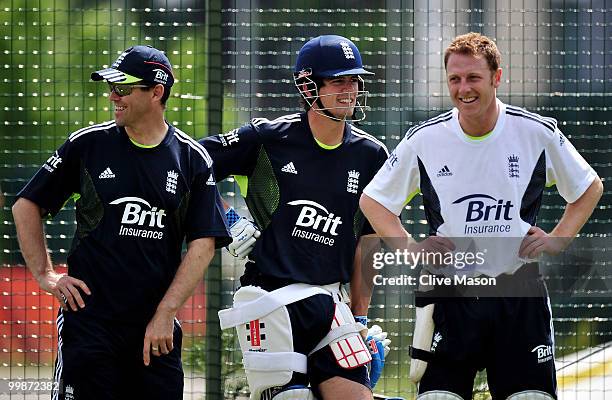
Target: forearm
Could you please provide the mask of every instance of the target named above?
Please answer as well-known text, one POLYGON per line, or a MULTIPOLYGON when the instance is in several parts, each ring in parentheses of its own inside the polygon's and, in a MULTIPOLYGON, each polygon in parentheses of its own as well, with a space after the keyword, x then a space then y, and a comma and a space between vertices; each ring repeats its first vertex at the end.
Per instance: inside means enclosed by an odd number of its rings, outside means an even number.
POLYGON ((164 312, 174 316, 180 308, 193 293, 197 285, 203 278, 207 268, 214 255, 214 250, 215 238, 200 238, 189 243, 187 252, 179 267, 175 276, 171 284, 157 308, 157 312, 164 312))
POLYGON ((48 272, 53 272, 53 268, 46 246, 41 216, 41 210, 39 206, 29 200, 21 197, 14 205, 12 209, 15 224, 19 243, 22 254, 27 266, 37 280, 43 275, 48 272))
POLYGON ((385 243, 395 249, 400 248, 404 248, 408 245, 415 243, 414 240, 404 228, 401 223, 399 217, 394 214, 375 200, 364 194, 362 194, 360 201, 360 206, 364 214, 378 235, 385 243))
POLYGON ((594 181, 581 197, 573 203, 567 204, 565 211, 562 217, 551 233, 552 236, 573 239, 578 233, 590 217, 603 192, 603 185, 600 179, 596 178, 594 181))
POLYGON ((373 289, 373 279, 376 272, 373 267, 372 261, 374 252, 381 250, 381 242, 379 237, 374 234, 362 236, 356 249, 353 273, 351 278, 350 289, 351 309, 354 315, 367 315, 373 289))

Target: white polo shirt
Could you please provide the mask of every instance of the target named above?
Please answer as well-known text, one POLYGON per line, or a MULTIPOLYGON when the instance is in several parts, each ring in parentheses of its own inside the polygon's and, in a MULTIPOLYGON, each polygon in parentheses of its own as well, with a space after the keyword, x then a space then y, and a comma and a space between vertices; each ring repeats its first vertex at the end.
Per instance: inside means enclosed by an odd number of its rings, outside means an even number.
POLYGON ((472 238, 473 240, 461 240, 463 249, 487 249, 486 264, 474 267, 473 273, 494 276, 504 273, 512 273, 528 260, 519 260, 518 251, 521 241, 531 226, 535 224, 545 186, 556 185, 561 196, 569 203, 575 202, 598 176, 557 127, 557 121, 498 101, 499 115, 495 128, 484 137, 476 138, 466 135, 461 129, 456 108, 410 129, 381 169, 363 191, 397 216, 415 194, 421 193, 431 234, 452 238, 472 238), (505 238, 492 240, 487 238, 505 238))

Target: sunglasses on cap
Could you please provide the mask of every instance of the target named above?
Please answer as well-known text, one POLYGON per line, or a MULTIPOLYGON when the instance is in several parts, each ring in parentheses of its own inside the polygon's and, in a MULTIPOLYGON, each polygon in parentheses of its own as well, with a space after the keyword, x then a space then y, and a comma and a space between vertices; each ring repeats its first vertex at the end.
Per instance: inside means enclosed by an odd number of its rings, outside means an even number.
POLYGON ((113 92, 120 97, 122 97, 127 96, 131 94, 134 88, 147 88, 151 86, 144 85, 134 84, 136 85, 120 84, 113 84, 109 82, 108 84, 109 88, 110 91, 113 92))

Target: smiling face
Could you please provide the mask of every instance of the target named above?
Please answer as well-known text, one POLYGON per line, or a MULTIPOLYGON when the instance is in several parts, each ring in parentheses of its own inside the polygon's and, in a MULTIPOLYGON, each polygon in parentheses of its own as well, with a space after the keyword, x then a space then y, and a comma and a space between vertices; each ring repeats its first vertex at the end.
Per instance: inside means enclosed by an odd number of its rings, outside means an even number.
POLYGON ((467 133, 476 135, 485 134, 494 128, 497 117, 496 90, 500 85, 501 73, 501 67, 495 71, 491 70, 485 58, 481 56, 454 53, 449 56, 446 68, 447 76, 447 83, 452 102, 459 111, 459 119, 462 126, 467 133))
MULTIPOLYGON (((319 90, 319 98, 324 108, 336 118, 340 120, 350 119, 354 112, 359 88, 359 78, 356 74, 352 76, 344 76, 332 78, 327 78, 323 80, 323 85, 319 90)), ((318 103, 312 107, 318 108, 318 103)))
POLYGON ((115 121, 118 126, 130 127, 141 120, 146 117, 151 110, 152 105, 151 101, 152 95, 152 89, 143 88, 135 85, 129 95, 120 96, 112 90, 110 91, 109 100, 114 104, 114 117, 115 121))

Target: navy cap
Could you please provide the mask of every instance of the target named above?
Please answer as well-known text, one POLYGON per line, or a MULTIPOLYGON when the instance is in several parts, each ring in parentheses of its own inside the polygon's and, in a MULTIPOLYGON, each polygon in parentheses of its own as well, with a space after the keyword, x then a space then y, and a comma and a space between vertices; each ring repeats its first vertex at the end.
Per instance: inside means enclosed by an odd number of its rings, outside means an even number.
POLYGON ((350 75, 374 75, 374 73, 368 71, 363 68, 361 56, 358 49, 353 42, 344 37, 336 35, 323 35, 312 39, 305 44, 301 49, 298 55, 294 72, 297 76, 301 73, 310 73, 314 76, 323 78, 350 75))
POLYGON ((105 80, 111 83, 128 84, 142 81, 154 84, 161 84, 167 87, 171 87, 174 83, 174 79, 171 65, 167 57, 160 51, 150 46, 137 45, 126 49, 110 67, 105 69, 91 73, 91 79, 95 81, 105 80))

